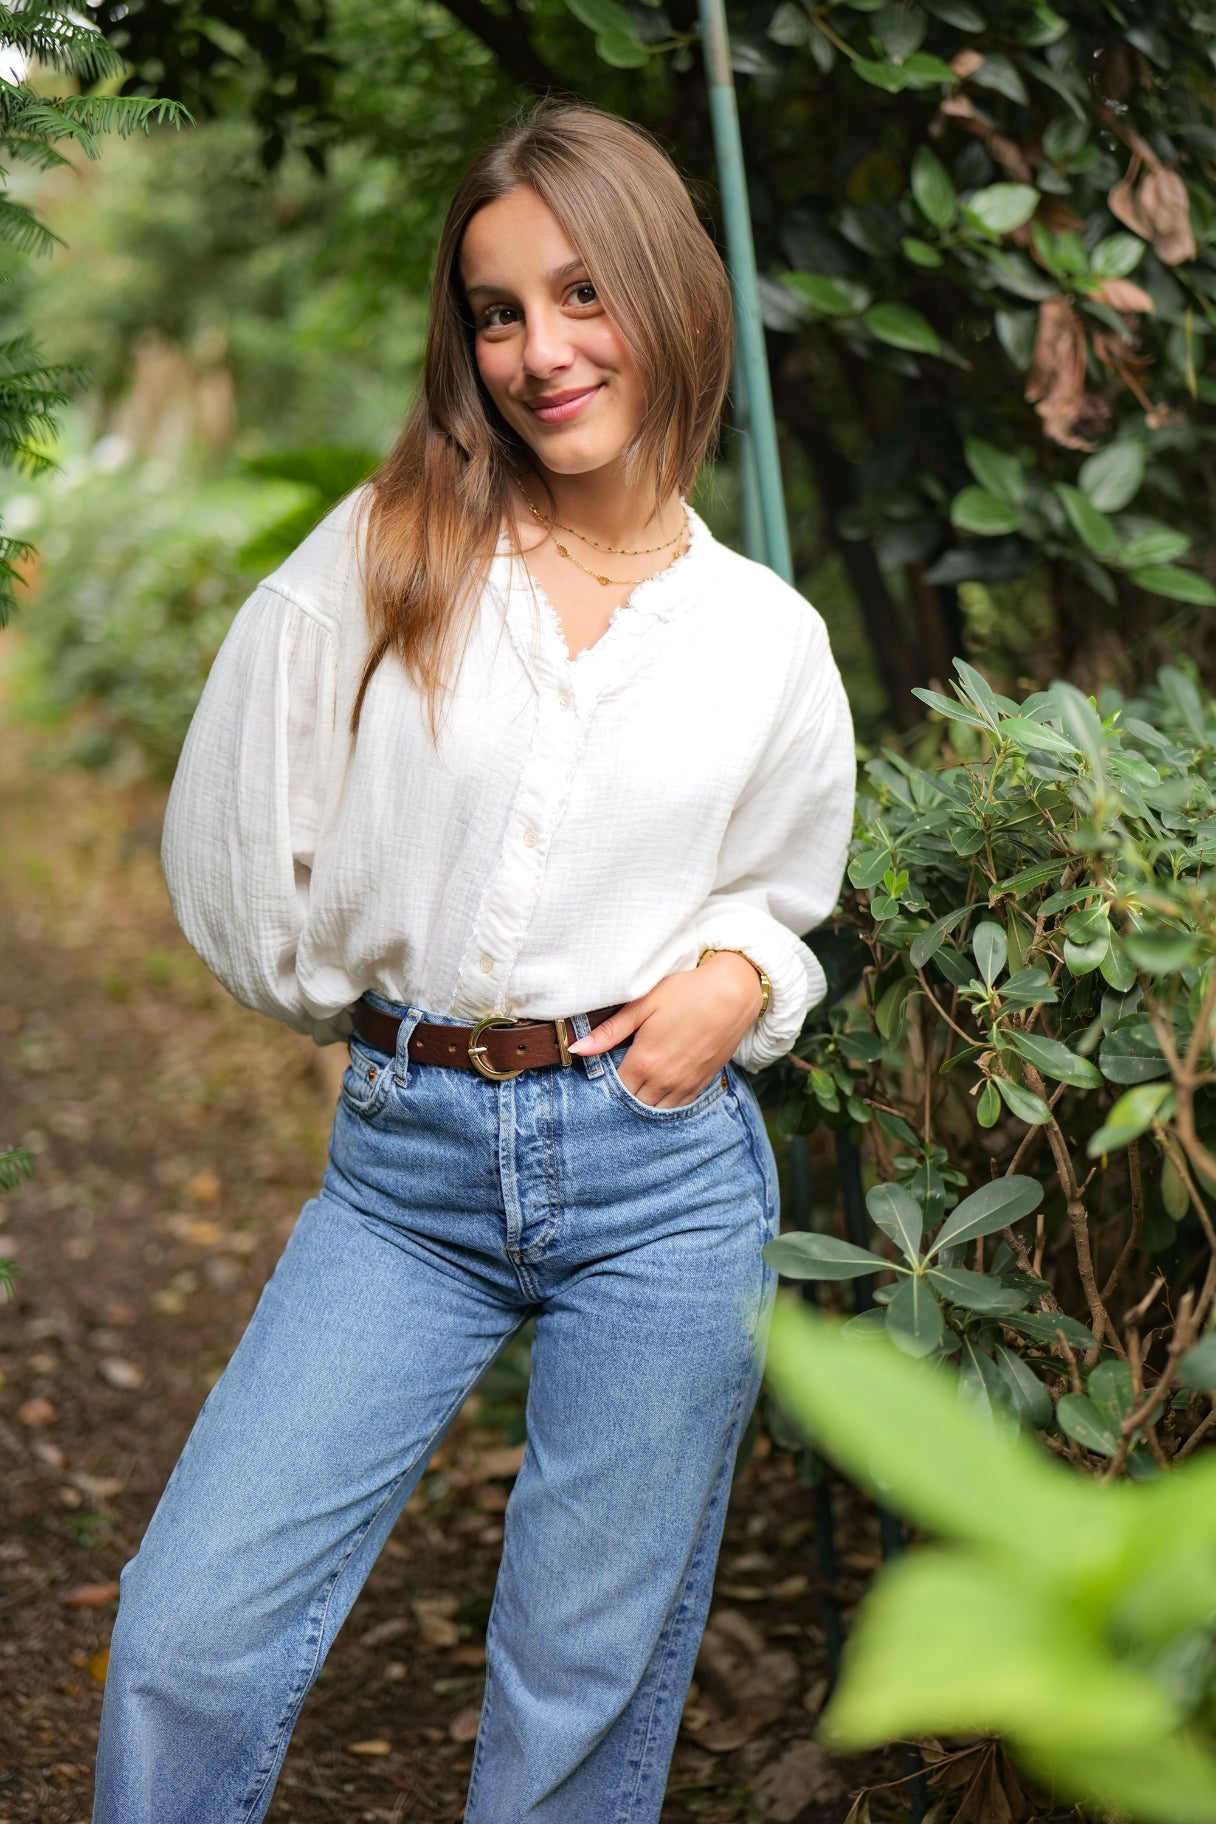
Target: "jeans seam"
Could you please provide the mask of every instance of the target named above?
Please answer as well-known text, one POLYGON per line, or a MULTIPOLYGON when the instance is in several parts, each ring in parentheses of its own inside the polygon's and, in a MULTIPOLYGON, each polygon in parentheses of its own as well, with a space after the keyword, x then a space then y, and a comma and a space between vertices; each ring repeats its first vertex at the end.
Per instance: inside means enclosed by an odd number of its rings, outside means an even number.
MULTIPOLYGON (((319 1668, 317 1657, 334 1591, 342 1575, 375 1523, 419 1461, 420 1452, 394 1479, 382 1501, 353 1538, 341 1562, 334 1571, 324 1592, 319 1611, 309 1629, 310 1637, 315 1626, 315 1636, 306 1647, 306 1656, 311 1653, 311 1664, 305 1666, 303 1682, 294 1689, 270 1743, 270 1759, 244 1809, 239 1815, 238 1824, 249 1824, 281 1758, 279 1750, 285 1735, 289 1743, 301 1707, 319 1668)), ((469 1391, 522 1325, 522 1322, 481 1360, 464 1390, 450 1406, 433 1434, 439 1439, 453 1421, 469 1391)))

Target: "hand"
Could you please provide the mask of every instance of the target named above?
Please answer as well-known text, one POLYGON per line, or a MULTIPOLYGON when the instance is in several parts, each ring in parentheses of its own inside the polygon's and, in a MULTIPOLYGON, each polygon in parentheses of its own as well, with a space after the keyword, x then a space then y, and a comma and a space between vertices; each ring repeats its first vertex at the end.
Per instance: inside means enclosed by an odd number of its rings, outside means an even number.
POLYGON ((745 957, 721 950, 698 968, 670 974, 645 995, 625 1005, 584 1038, 569 1045, 572 1055, 595 1056, 616 1048, 633 1035, 633 1041, 618 1073, 629 1093, 651 1106, 666 1108, 682 1106, 694 1101, 723 1067, 761 1011, 762 991, 757 971, 745 957))

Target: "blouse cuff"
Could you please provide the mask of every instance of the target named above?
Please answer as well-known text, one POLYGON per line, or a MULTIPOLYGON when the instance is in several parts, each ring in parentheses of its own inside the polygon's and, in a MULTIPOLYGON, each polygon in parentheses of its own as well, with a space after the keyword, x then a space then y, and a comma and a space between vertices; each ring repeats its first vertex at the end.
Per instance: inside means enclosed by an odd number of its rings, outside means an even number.
POLYGON ((705 948, 740 950, 769 976, 772 988, 768 1010, 752 1024, 734 1054, 734 1062, 752 1072, 785 1056, 796 1042, 809 1009, 823 999, 827 989, 826 977, 815 955, 791 932, 759 907, 746 904, 721 904, 704 912, 696 925, 698 953, 705 948))

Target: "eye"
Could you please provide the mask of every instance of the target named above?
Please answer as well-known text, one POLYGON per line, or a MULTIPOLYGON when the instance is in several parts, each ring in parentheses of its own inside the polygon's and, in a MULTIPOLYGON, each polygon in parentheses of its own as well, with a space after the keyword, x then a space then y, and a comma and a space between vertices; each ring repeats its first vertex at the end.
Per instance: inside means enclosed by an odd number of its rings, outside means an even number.
POLYGON ((518 321, 521 314, 516 306, 508 304, 493 304, 485 307, 478 313, 477 326, 478 330, 490 330, 511 327, 518 321))
POLYGON ((599 303, 598 295, 595 285, 589 279, 577 281, 568 294, 568 300, 577 306, 584 307, 594 306, 599 303))

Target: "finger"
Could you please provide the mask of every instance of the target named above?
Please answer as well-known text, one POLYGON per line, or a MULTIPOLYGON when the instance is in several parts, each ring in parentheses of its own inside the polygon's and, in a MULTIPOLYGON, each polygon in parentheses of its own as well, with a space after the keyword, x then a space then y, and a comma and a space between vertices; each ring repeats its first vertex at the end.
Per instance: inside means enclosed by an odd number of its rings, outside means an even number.
POLYGON ((569 1044, 568 1049, 571 1054, 583 1056, 594 1056, 616 1048, 637 1031, 646 1016, 646 1000, 640 999, 626 1004, 590 1032, 586 1037, 569 1044))

